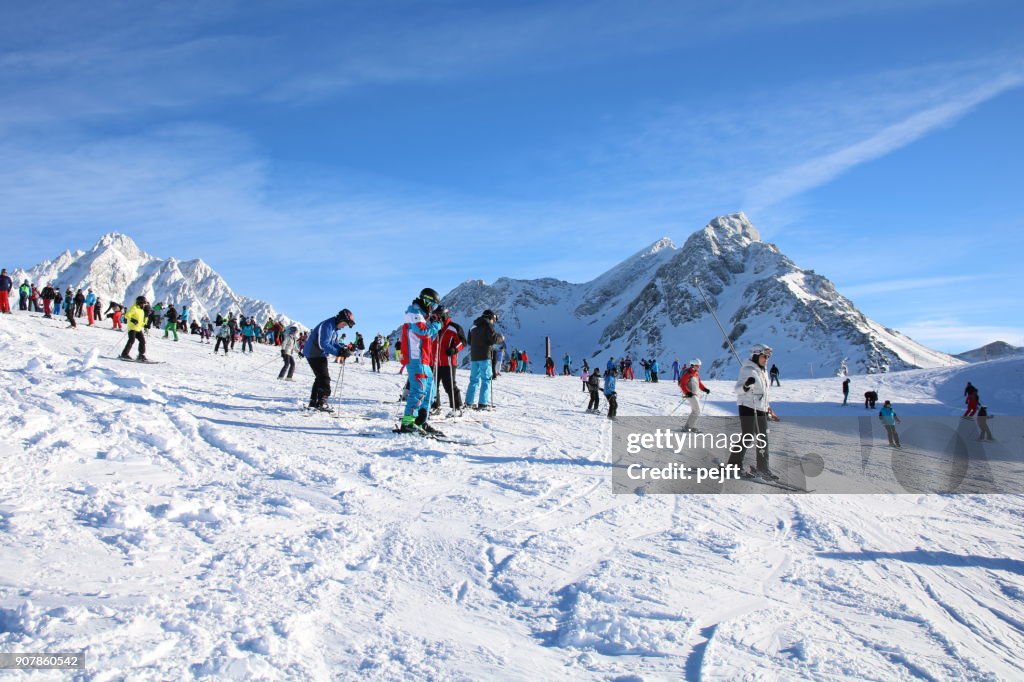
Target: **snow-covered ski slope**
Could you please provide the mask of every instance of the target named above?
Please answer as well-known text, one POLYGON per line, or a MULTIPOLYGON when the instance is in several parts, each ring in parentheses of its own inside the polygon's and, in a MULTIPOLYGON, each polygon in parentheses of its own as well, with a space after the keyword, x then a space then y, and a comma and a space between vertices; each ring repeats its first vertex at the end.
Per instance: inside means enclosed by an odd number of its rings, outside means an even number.
MULTIPOLYGON (((579 379, 505 375, 495 382, 496 412, 441 426, 456 435, 498 438, 494 445, 459 447, 390 433, 402 380, 393 361, 377 376, 364 363, 345 369, 343 409, 371 419, 306 417, 297 409, 309 394, 309 367, 300 364, 296 383, 276 382, 276 352, 261 346, 253 356, 218 357, 186 335, 179 344, 152 337, 148 355, 164 364, 138 365, 113 361, 123 337, 106 329, 65 330, 62 323, 19 313, 0 318, 0 374, 5 398, 0 405, 0 651, 87 651, 89 679, 521 679, 1024 679, 1024 507, 1021 496, 611 495, 605 417, 587 414, 579 379)), ((906 413, 953 414, 960 410, 962 384, 970 377, 995 412, 1021 414, 1023 361, 853 378, 853 398, 875 384, 906 413)), ((838 413, 839 379, 784 381, 776 396, 782 414, 838 413)), ((666 414, 679 403, 674 385, 620 382, 620 414, 666 414)), ((730 413, 730 382, 710 382, 713 413, 730 413)))

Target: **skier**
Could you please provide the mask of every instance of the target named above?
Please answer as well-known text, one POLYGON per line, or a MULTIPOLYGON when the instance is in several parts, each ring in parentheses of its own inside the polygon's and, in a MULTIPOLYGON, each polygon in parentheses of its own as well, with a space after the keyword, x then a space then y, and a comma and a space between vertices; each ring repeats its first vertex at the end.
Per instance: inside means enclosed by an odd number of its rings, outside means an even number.
MULTIPOLYGON (((599 368, 595 368, 589 377, 587 385, 590 393, 590 398, 587 409, 587 413, 597 413, 600 404, 599 395, 600 382, 601 374, 599 368)), ((615 372, 613 368, 608 372, 615 372)))
POLYGON ((711 391, 702 383, 699 372, 702 362, 698 357, 691 361, 678 382, 684 397, 689 403, 691 410, 684 429, 691 432, 696 430, 696 426, 701 413, 699 401, 697 397, 698 389, 708 395, 711 391))
POLYGON ((242 343, 241 352, 245 353, 247 345, 250 353, 254 353, 253 344, 253 338, 255 337, 257 327, 254 316, 247 319, 243 317, 241 321, 242 327, 242 343))
POLYGON ((70 286, 69 286, 64 295, 66 320, 67 318, 70 328, 77 328, 75 317, 76 304, 74 302, 75 293, 74 295, 70 286))
POLYGON ((564 376, 568 376, 572 374, 571 367, 571 358, 570 353, 566 352, 563 358, 563 366, 562 373, 564 376))
POLYGON ((443 385, 450 407, 455 414, 460 414, 463 405, 461 393, 455 382, 455 373, 458 366, 458 354, 468 342, 462 327, 453 321, 449 310, 440 306, 437 311, 437 317, 441 320, 442 324, 437 343, 435 364, 437 368, 433 407, 436 411, 440 413, 440 392, 437 385, 443 385))
POLYGON ((380 359, 382 340, 382 335, 378 334, 370 344, 369 349, 371 360, 371 372, 380 373, 381 360, 380 359))
POLYGON ((680 364, 677 357, 675 358, 671 366, 673 371, 673 381, 677 382, 681 379, 680 372, 680 364))
MULTIPOLYGON (((750 359, 741 366, 735 387, 742 434, 745 440, 756 439, 753 445, 755 450, 757 475, 766 480, 778 480, 777 476, 769 470, 769 452, 767 438, 769 420, 780 421, 770 406, 769 393, 770 383, 764 367, 773 350, 765 344, 756 344, 752 347, 750 359)), ((743 460, 747 446, 740 442, 732 447, 728 464, 738 466, 740 470, 740 477, 748 479, 754 476, 743 469, 743 460)))
POLYGON ((623 369, 623 374, 622 376, 624 380, 635 380, 634 373, 632 367, 633 362, 631 356, 627 355, 623 361, 624 368, 623 369))
POLYGON ((213 351, 215 355, 223 345, 225 357, 227 356, 229 348, 229 343, 230 329, 226 319, 218 316, 219 323, 216 327, 215 335, 216 339, 214 351, 213 351))
POLYGON ((123 359, 130 360, 132 347, 137 339, 139 345, 137 361, 148 362, 145 353, 146 342, 143 331, 148 323, 144 307, 147 303, 145 296, 140 295, 135 299, 135 303, 128 311, 126 318, 128 329, 128 337, 127 342, 120 356, 123 359))
POLYGON ((491 349, 504 341, 503 336, 497 332, 494 326, 498 320, 498 316, 493 310, 487 309, 475 321, 469 335, 471 367, 471 374, 466 396, 466 405, 474 405, 474 409, 483 410, 491 410, 491 385, 493 369, 490 365, 491 349))
POLYGON ((776 385, 781 387, 779 376, 780 372, 778 367, 774 364, 772 364, 769 374, 770 373, 771 385, 776 385))
POLYGON ((112 330, 121 330, 122 328, 121 319, 124 311, 122 306, 119 304, 111 302, 107 311, 108 315, 112 321, 112 330), (113 311, 111 314, 111 307, 113 311))
POLYGON ((315 376, 308 408, 331 413, 327 401, 331 393, 331 381, 328 366, 328 356, 340 354, 341 348, 337 333, 343 326, 353 327, 355 323, 352 313, 347 309, 342 309, 336 315, 321 322, 310 332, 303 349, 303 354, 315 376))
POLYGON ((93 326, 95 321, 94 309, 97 298, 92 289, 90 287, 84 301, 85 310, 88 322, 86 326, 93 326))
POLYGON ((607 417, 612 420, 616 420, 617 408, 616 379, 616 374, 614 370, 605 375, 604 388, 604 393, 609 405, 607 417))
POLYGON ((31 291, 31 286, 27 278, 19 288, 19 311, 28 311, 28 301, 31 291))
POLYGON ((278 380, 294 381, 293 376, 295 369, 294 353, 297 345, 297 327, 293 326, 289 326, 285 331, 285 336, 281 348, 281 355, 284 363, 278 375, 278 380))
POLYGON ((529 366, 530 360, 527 351, 523 350, 520 354, 520 360, 519 373, 529 372, 532 373, 529 366))
POLYGON ((605 372, 615 369, 616 365, 615 361, 614 356, 610 356, 606 364, 605 372))
POLYGON ((547 377, 555 377, 555 362, 551 356, 547 356, 545 362, 545 369, 547 377))
POLYGON ((98 322, 103 319, 102 312, 102 304, 101 299, 97 296, 93 306, 94 320, 98 322))
POLYGON ((659 380, 660 366, 656 358, 652 358, 649 367, 651 378, 651 383, 658 383, 659 380))
POLYGON ((53 315, 59 315, 62 310, 63 296, 59 288, 60 287, 54 287, 55 296, 54 300, 54 304, 53 315))
POLYGON ((43 301, 44 311, 44 318, 52 319, 51 309, 53 300, 56 298, 56 293, 51 281, 43 289, 41 295, 43 301))
POLYGON ((878 396, 877 392, 873 390, 865 391, 864 398, 865 396, 865 409, 874 409, 876 404, 878 400, 878 396))
POLYGON ((848 404, 848 400, 850 388, 850 379, 847 375, 842 383, 843 402, 841 406, 845 406, 848 404))
POLYGON ((178 318, 178 312, 173 304, 170 304, 167 309, 165 317, 166 321, 163 327, 164 334, 163 338, 169 338, 169 333, 173 333, 175 342, 179 341, 177 332, 178 318))
POLYGON ((588 392, 588 383, 590 374, 589 369, 584 361, 584 365, 581 370, 582 392, 588 392))
POLYGON ((0 313, 5 314, 11 314, 10 305, 10 293, 13 288, 13 280, 8 274, 5 268, 0 271, 0 313))
POLYGON ((408 371, 409 391, 399 429, 403 433, 435 434, 441 435, 439 431, 427 423, 435 385, 431 364, 442 323, 436 311, 441 298, 434 289, 427 287, 422 290, 405 311, 401 332, 403 354, 402 361, 408 371))
POLYGON ((896 430, 896 424, 901 423, 901 421, 893 409, 890 401, 886 399, 879 413, 879 420, 882 422, 887 434, 889 445, 896 448, 901 448, 899 436, 896 430))
POLYGON ((994 440, 992 433, 988 426, 988 420, 994 418, 988 412, 987 407, 983 405, 979 407, 977 414, 977 422, 980 432, 978 440, 986 440, 990 441, 994 440))
POLYGON ((964 392, 967 408, 963 416, 964 419, 971 419, 977 412, 980 401, 978 389, 970 382, 968 382, 964 392))

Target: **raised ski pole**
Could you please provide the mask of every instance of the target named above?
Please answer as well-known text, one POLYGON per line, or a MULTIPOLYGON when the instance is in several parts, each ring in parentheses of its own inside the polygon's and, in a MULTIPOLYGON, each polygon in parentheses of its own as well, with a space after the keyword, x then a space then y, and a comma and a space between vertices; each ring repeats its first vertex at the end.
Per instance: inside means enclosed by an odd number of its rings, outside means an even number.
MULTIPOLYGON (((693 282, 703 299, 706 307, 715 321, 733 354, 737 361, 741 369, 742 361, 731 340, 721 324, 716 314, 712 308, 709 301, 699 283, 698 279, 694 278, 693 282)), ((760 429, 755 411, 753 422, 755 427, 756 435, 760 441, 760 429)), ((757 449, 755 444, 755 460, 757 449)))

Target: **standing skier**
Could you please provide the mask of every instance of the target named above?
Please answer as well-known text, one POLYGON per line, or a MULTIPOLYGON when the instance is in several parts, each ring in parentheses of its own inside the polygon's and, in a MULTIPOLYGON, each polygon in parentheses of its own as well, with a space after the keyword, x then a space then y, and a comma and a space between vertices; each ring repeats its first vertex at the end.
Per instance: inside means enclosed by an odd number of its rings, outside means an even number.
POLYGON ((399 430, 404 433, 441 434, 427 423, 434 390, 434 379, 430 363, 434 358, 434 350, 441 328, 441 320, 435 311, 441 298, 434 289, 428 287, 421 290, 419 296, 413 300, 405 312, 401 332, 403 354, 402 363, 408 368, 409 391, 399 430))
POLYGON ((989 419, 993 418, 988 412, 987 407, 983 405, 979 407, 977 414, 977 423, 980 433, 978 440, 986 440, 990 441, 994 440, 992 433, 988 425, 989 419))
POLYGON ((689 364, 679 381, 679 385, 685 398, 689 403, 691 411, 684 428, 688 431, 696 431, 696 426, 701 413, 697 392, 702 391, 707 395, 711 391, 702 383, 699 372, 702 362, 699 358, 695 358, 689 364))
POLYGON ((604 388, 604 393, 608 402, 608 419, 615 420, 617 412, 616 374, 614 370, 605 375, 604 388))
POLYGON ((289 326, 284 333, 284 339, 281 348, 281 355, 284 363, 278 375, 279 380, 293 381, 293 376, 295 369, 295 364, 294 355, 297 344, 297 327, 293 326, 289 326))
POLYGON ((326 412, 332 411, 326 402, 331 394, 331 381, 328 366, 328 356, 337 355, 342 351, 337 333, 344 326, 351 328, 356 323, 352 314, 348 309, 342 309, 334 316, 323 321, 311 330, 303 349, 303 354, 311 368, 315 377, 311 392, 309 408, 326 412))
POLYGON ((166 321, 163 327, 164 333, 163 338, 169 338, 169 334, 173 333, 175 343, 179 340, 177 331, 178 325, 178 312, 173 304, 170 304, 166 311, 165 317, 166 321))
POLYGON ((5 268, 0 271, 0 314, 11 314, 9 297, 10 293, 13 288, 13 280, 8 274, 5 268))
POLYGON ((848 404, 848 400, 850 389, 850 379, 847 375, 842 383, 843 402, 842 405, 845 406, 848 404))
MULTIPOLYGON (((777 476, 769 470, 769 451, 767 437, 769 420, 779 421, 770 405, 769 394, 770 383, 765 366, 773 351, 768 345, 756 344, 752 347, 750 359, 741 366, 735 388, 743 440, 749 442, 752 438, 756 456, 756 474, 765 480, 778 480, 777 476)), ((754 476, 743 469, 743 461, 747 445, 741 442, 732 447, 728 464, 739 466, 741 478, 750 478, 754 476)))
MULTIPOLYGON (((594 368, 593 372, 589 376, 587 385, 590 394, 590 398, 587 409, 587 413, 597 413, 600 404, 599 395, 601 373, 599 368, 594 368)), ((608 373, 615 372, 613 367, 608 373)))
POLYGON ((147 303, 146 297, 141 295, 136 298, 135 303, 127 312, 126 319, 128 330, 128 339, 120 357, 127 360, 131 359, 130 353, 135 342, 138 341, 139 347, 137 361, 146 362, 145 349, 146 345, 144 331, 148 320, 144 308, 147 303))
POLYGON ((494 371, 491 364, 492 348, 505 340, 495 329, 494 325, 498 320, 497 314, 488 308, 474 322, 469 334, 471 374, 466 396, 466 404, 474 406, 474 409, 485 410, 491 409, 491 383, 494 371))
POLYGON ((901 448, 899 436, 896 430, 896 424, 901 423, 901 421, 895 412, 889 400, 885 400, 879 414, 879 420, 883 423, 887 436, 889 445, 896 448, 901 448))
POLYGON ((553 378, 555 375, 555 362, 551 356, 547 356, 545 362, 545 371, 547 376, 553 378))
MULTIPOLYGON (((463 405, 461 393, 455 382, 455 373, 458 366, 458 354, 466 345, 467 341, 462 327, 452 320, 450 312, 445 307, 439 307, 436 313, 442 324, 437 343, 436 356, 437 375, 435 379, 437 384, 443 385, 450 407, 456 414, 460 413, 463 405)), ((440 412, 440 393, 436 384, 435 386, 433 407, 440 412)))
POLYGON ((41 297, 43 301, 44 311, 44 318, 52 319, 51 309, 53 301, 56 297, 56 293, 51 281, 42 289, 41 297))
POLYGON ((75 295, 72 291, 71 287, 69 286, 66 291, 64 296, 65 304, 65 316, 69 323, 69 327, 73 328, 77 328, 75 317, 76 304, 74 302, 75 295))
POLYGON ((649 367, 651 379, 651 383, 658 383, 659 380, 660 366, 656 358, 652 358, 649 367))
POLYGON ((681 379, 680 370, 680 364, 677 357, 675 358, 671 366, 673 371, 673 381, 677 382, 681 379))
POLYGON ((781 386, 779 379, 780 372, 778 366, 772 363, 769 374, 770 375, 771 385, 781 386))
POLYGON ((562 374, 567 376, 572 374, 571 367, 571 358, 570 353, 566 352, 563 358, 563 365, 562 374))

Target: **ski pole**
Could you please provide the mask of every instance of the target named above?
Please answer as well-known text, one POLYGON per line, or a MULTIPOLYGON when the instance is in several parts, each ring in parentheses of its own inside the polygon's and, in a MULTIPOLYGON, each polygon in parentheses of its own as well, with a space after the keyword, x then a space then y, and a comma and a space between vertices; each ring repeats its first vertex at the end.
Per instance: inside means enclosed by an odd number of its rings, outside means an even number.
POLYGON ((339 389, 339 384, 343 375, 344 365, 343 363, 342 365, 338 370, 334 384, 334 391, 328 401, 328 407, 332 403, 336 402, 336 397, 338 397, 340 388, 339 389))

